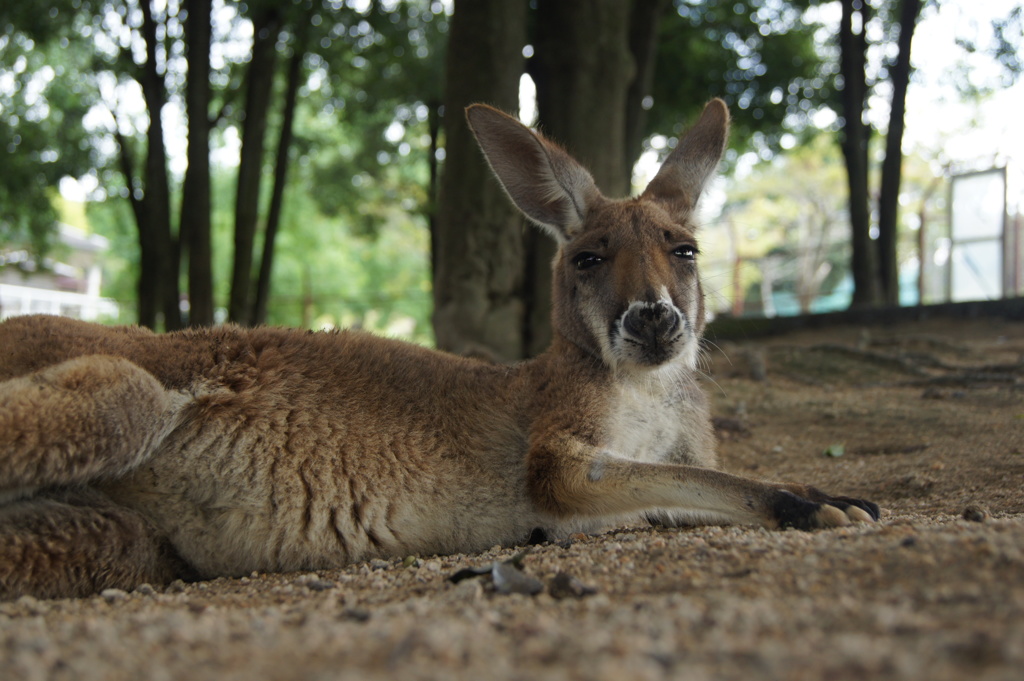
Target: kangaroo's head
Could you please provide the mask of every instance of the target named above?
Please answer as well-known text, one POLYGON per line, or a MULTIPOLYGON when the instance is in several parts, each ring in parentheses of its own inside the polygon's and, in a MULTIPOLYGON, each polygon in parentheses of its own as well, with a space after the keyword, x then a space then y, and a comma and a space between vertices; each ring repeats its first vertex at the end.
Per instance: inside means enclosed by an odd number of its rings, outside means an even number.
POLYGON ((468 121, 490 165, 515 205, 531 220, 556 239, 560 246, 553 264, 554 299, 553 320, 555 334, 604 361, 612 369, 656 367, 677 363, 695 366, 699 339, 705 324, 703 296, 698 275, 695 212, 700 194, 719 163, 727 137, 729 117, 725 104, 717 98, 708 103, 696 125, 683 137, 640 197, 614 200, 602 196, 589 173, 562 149, 508 115, 482 104, 467 108, 468 121))

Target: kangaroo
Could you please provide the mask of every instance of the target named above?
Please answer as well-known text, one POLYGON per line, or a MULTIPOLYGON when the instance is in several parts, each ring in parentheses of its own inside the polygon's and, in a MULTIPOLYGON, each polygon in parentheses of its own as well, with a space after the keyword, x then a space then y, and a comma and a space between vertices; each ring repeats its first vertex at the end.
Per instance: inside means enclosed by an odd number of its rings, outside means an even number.
POLYGON ((538 527, 552 537, 644 520, 668 524, 731 523, 812 529, 878 520, 878 505, 857 499, 829 496, 809 486, 759 481, 716 471, 715 440, 696 368, 705 315, 697 262, 695 207, 725 148, 729 118, 725 104, 713 99, 640 197, 612 201, 600 193, 589 173, 560 148, 511 117, 485 105, 469 106, 466 116, 488 162, 516 207, 560 244, 554 263, 553 341, 548 351, 531 361, 501 366, 354 331, 326 332, 227 326, 162 334, 43 316, 14 317, 0 326, 0 597, 78 597, 109 589, 268 571, 326 569, 372 558, 471 552, 524 541, 538 527))

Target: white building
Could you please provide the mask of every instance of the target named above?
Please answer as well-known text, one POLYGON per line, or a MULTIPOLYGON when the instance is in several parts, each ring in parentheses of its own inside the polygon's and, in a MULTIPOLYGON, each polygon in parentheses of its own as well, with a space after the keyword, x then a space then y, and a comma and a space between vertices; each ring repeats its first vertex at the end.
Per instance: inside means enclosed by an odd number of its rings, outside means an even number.
POLYGON ((0 319, 26 314, 52 314, 90 321, 118 318, 119 309, 116 302, 100 296, 102 275, 99 263, 100 258, 109 246, 108 240, 100 235, 89 234, 73 226, 61 223, 58 232, 58 245, 53 250, 53 257, 45 258, 40 264, 25 250, 0 250, 0 319))

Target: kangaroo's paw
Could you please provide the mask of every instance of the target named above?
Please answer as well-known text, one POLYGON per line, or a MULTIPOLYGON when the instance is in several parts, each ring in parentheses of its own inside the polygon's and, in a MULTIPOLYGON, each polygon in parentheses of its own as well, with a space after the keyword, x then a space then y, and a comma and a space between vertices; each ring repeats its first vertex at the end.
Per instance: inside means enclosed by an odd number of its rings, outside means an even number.
POLYGON ((806 488, 806 494, 799 494, 783 489, 778 490, 771 509, 777 528, 794 528, 804 530, 822 529, 845 526, 857 522, 876 522, 880 516, 879 506, 873 502, 847 497, 832 497, 812 488, 806 488))

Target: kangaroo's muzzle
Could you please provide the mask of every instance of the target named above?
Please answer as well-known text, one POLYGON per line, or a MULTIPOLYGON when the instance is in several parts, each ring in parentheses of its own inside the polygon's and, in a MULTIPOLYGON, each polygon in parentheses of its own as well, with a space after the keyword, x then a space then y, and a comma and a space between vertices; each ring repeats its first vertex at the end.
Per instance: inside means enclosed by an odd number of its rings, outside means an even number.
POLYGON ((622 316, 619 323, 620 337, 633 361, 646 365, 658 365, 673 359, 682 348, 684 335, 684 321, 682 313, 673 305, 664 301, 650 302, 633 302, 622 316))

